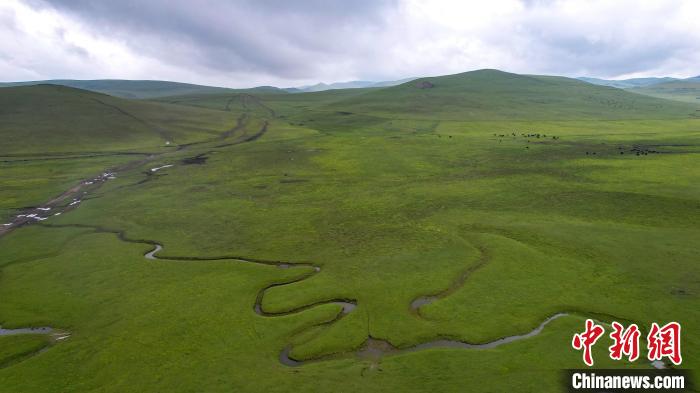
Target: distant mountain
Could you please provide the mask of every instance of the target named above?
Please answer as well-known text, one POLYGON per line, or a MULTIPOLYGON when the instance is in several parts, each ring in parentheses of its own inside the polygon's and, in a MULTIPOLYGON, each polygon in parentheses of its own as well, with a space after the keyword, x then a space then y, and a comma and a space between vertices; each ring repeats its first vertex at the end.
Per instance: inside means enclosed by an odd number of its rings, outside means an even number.
POLYGON ((628 91, 649 96, 697 104, 700 104, 700 77, 694 77, 681 80, 678 80, 641 87, 628 89, 628 91))
POLYGON ((613 80, 585 77, 579 77, 575 78, 592 84, 598 85, 609 86, 623 89, 647 86, 677 80, 676 78, 666 77, 633 78, 631 79, 617 80, 613 80))
POLYGON ((574 79, 563 77, 531 75, 522 75, 487 69, 452 75, 422 78, 396 86, 379 89, 371 89, 360 95, 339 100, 325 107, 330 111, 345 114, 349 120, 352 115, 397 116, 427 120, 487 120, 612 119, 675 118, 696 116, 697 106, 635 94, 624 90, 605 86, 599 86, 574 79))
MULTIPOLYGON (((7 87, 46 84, 59 85, 81 89, 110 95, 123 98, 142 99, 147 99, 190 94, 211 94, 233 92, 241 92, 242 90, 185 83, 167 81, 149 80, 105 80, 54 80, 0 83, 0 87, 7 87)), ((245 91, 262 92, 283 92, 283 90, 269 86, 262 86, 251 89, 245 89, 245 91)))
POLYGON ((109 79, 91 80, 69 80, 65 79, 13 82, 0 83, 0 87, 9 87, 33 85, 48 84, 66 86, 110 95, 122 98, 141 99, 148 99, 195 94, 212 94, 248 92, 253 93, 288 93, 314 92, 339 89, 372 88, 393 86, 416 79, 414 77, 395 81, 354 81, 333 83, 329 84, 321 83, 314 85, 283 89, 272 86, 261 86, 249 89, 236 89, 159 80, 113 80, 109 79))
POLYGON ((338 82, 329 84, 321 83, 313 85, 284 89, 289 92, 314 92, 338 89, 370 88, 387 87, 394 86, 411 81, 417 78, 406 78, 401 80, 389 81, 382 81, 378 82, 374 81, 358 81, 338 82))

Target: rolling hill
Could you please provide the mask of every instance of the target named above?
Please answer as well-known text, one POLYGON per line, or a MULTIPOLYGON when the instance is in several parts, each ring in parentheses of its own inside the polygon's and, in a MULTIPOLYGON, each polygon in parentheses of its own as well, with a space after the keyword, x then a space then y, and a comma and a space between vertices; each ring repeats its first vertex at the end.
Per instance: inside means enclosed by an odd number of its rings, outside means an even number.
POLYGON ((683 80, 678 80, 631 89, 629 91, 649 96, 685 102, 700 104, 700 77, 696 77, 683 80))
POLYGON ((680 118, 700 115, 696 106, 635 94, 615 88, 595 85, 570 78, 550 76, 521 75, 495 70, 480 70, 452 75, 423 78, 397 86, 374 90, 327 105, 324 109, 349 113, 371 114, 379 116, 393 116, 400 115, 407 118, 454 120, 488 120, 509 119, 514 120, 571 119, 627 119, 680 118))
POLYGON ((284 91, 275 87, 263 86, 251 89, 233 89, 176 82, 152 80, 47 80, 45 81, 34 81, 20 82, 0 83, 0 87, 10 87, 45 84, 59 85, 97 92, 123 98, 146 99, 177 95, 192 94, 208 94, 232 92, 238 91, 259 92, 271 91, 280 92, 284 91))
POLYGON ((169 142, 173 145, 191 142, 211 137, 235 124, 235 117, 232 113, 170 104, 117 98, 103 94, 57 85, 36 85, 30 86, 11 87, 0 89, 0 133, 3 137, 3 142, 0 146, 0 154, 8 155, 56 152, 99 151, 127 149, 145 149, 164 145, 169 142))

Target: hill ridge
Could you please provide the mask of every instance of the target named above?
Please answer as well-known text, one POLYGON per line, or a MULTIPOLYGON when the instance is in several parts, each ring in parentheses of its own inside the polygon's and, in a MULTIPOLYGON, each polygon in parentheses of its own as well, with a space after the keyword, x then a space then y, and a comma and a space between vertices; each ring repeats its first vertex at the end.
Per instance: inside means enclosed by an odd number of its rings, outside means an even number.
POLYGON ((361 95, 347 98, 329 105, 328 109, 345 112, 381 115, 395 115, 400 112, 409 117, 451 120, 533 119, 628 119, 663 118, 686 118, 696 116, 697 107, 662 99, 643 96, 611 87, 595 85, 564 76, 522 75, 494 69, 483 69, 450 75, 420 78, 400 85, 367 92, 361 95), (416 86, 424 81, 430 82, 431 86, 416 86))

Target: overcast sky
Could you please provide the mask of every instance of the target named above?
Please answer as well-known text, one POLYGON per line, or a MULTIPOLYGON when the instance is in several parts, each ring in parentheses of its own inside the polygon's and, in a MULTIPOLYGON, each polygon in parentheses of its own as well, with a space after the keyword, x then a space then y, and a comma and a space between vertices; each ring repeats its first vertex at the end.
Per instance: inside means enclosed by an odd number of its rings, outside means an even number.
POLYGON ((663 75, 685 77, 700 75, 700 0, 605 0, 499 0, 477 1, 453 0, 420 1, 408 0, 117 0, 0 0, 0 81, 52 79, 156 79, 235 87, 274 85, 282 87, 351 80, 393 80, 407 77, 448 74, 483 68, 495 68, 520 73, 617 78, 663 75))

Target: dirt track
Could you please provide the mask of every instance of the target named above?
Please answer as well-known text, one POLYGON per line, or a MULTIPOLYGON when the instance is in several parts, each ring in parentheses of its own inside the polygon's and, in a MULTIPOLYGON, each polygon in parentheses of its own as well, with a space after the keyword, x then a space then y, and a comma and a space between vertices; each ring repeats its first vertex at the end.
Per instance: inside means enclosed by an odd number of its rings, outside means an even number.
MULTIPOLYGON (((144 157, 109 169, 104 172, 83 180, 64 192, 37 206, 22 209, 10 222, 0 225, 0 237, 19 227, 49 218, 53 215, 66 213, 78 207, 81 201, 91 194, 95 193, 106 181, 111 180, 119 173, 129 171, 170 153, 166 151, 152 154, 144 153, 133 153, 139 155, 148 154, 144 157)), ((230 137, 235 133, 245 128, 249 119, 248 114, 244 114, 237 119, 237 125, 214 138, 178 146, 177 151, 181 152, 194 146, 224 140, 230 137)), ((269 122, 265 121, 260 129, 255 134, 248 136, 243 135, 233 142, 216 146, 218 148, 232 146, 254 141, 263 136, 267 131, 269 122)), ((146 180, 152 179, 150 176, 136 184, 141 184, 146 180)), ((205 155, 215 150, 210 150, 200 155, 205 155)), ((122 152, 118 155, 130 154, 122 152)), ((144 173, 151 175, 150 171, 144 173)))

